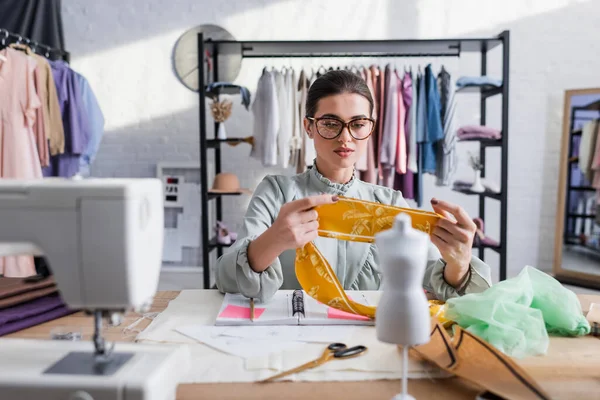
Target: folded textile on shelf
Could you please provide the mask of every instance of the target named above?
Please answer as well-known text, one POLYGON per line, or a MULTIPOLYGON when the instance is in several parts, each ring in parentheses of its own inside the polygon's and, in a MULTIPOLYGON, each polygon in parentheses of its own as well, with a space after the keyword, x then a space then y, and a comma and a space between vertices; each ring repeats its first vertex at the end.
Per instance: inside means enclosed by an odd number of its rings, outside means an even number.
POLYGON ((457 132, 457 136, 459 140, 474 139, 474 138, 487 139, 500 139, 502 136, 501 131, 497 129, 485 126, 475 125, 466 125, 459 128, 457 132))
POLYGON ((69 309, 64 303, 58 294, 53 294, 17 305, 0 310, 0 336, 4 335, 24 329, 76 312, 76 310, 69 309))
POLYGON ((477 229, 474 240, 474 243, 478 245, 499 246, 500 243, 493 239, 485 235, 484 222, 482 218, 478 217, 473 219, 473 220, 477 227, 477 229))
POLYGON ((456 86, 460 88, 470 86, 487 86, 502 87, 502 80, 497 79, 486 76, 465 76, 459 78, 456 82, 456 86))
POLYGON ((19 278, 3 277, 0 281, 0 299, 2 299, 43 288, 55 285, 54 279, 51 277, 41 279, 23 278, 19 278))
POLYGON ((58 292, 54 279, 52 277, 40 278, 36 277, 26 278, 7 278, 0 279, 0 309, 14 306, 46 296, 58 292))
POLYGON ((239 90, 242 98, 242 103, 248 111, 251 101, 251 95, 249 90, 245 87, 226 82, 213 82, 207 86, 207 94, 211 97, 216 98, 219 93, 219 89, 230 88, 239 90))

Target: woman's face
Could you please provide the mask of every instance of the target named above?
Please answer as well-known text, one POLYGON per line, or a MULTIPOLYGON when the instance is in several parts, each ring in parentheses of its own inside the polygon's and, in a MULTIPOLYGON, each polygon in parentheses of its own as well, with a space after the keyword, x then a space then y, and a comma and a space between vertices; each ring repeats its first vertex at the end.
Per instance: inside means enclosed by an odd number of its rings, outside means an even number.
MULTIPOLYGON (((351 168, 359 160, 367 148, 368 139, 358 140, 351 136, 347 126, 343 128, 341 134, 333 139, 327 139, 318 134, 315 122, 305 118, 304 123, 307 134, 313 139, 317 155, 317 164, 322 166, 325 164, 332 169, 351 168)), ((361 95, 353 93, 344 93, 320 98, 314 118, 329 117, 347 122, 357 118, 368 118, 370 114, 370 102, 361 95)), ((334 133, 337 124, 326 121, 322 121, 319 126, 319 132, 326 135, 328 129, 334 133)), ((366 121, 358 121, 350 125, 355 133, 370 128, 370 123, 366 121)))

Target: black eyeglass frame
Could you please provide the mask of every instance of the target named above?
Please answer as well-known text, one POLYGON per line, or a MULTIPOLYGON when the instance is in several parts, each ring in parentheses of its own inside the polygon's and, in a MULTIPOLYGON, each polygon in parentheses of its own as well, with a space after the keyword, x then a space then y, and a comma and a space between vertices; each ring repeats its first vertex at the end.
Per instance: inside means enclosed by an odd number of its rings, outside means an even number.
POLYGON ((318 117, 318 118, 306 116, 308 120, 315 123, 315 128, 318 134, 323 138, 327 140, 333 140, 339 137, 345 128, 347 128, 350 135, 356 140, 365 140, 369 138, 372 134, 375 129, 375 119, 364 117, 354 118, 347 122, 345 122, 339 118, 334 117, 330 116, 322 117, 318 117), (331 138, 323 136, 319 131, 318 126, 318 122, 321 120, 327 120, 325 119, 336 120, 342 124, 341 128, 337 135, 331 138), (372 126, 371 130, 369 134, 363 138, 358 138, 354 136, 350 128, 350 124, 357 121, 361 121, 362 120, 366 120, 371 122, 372 126))

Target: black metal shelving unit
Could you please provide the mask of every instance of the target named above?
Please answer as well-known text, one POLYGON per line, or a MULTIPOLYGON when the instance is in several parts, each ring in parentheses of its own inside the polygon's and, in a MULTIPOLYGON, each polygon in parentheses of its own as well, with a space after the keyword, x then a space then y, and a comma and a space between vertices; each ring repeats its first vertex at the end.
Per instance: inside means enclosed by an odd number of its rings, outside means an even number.
MULTIPOLYGON (((575 129, 576 120, 591 120, 600 118, 600 99, 584 106, 572 107, 569 122, 569 131, 570 133, 568 147, 568 165, 566 198, 564 223, 565 228, 563 234, 563 244, 578 245, 590 249, 600 254, 600 249, 595 248, 582 243, 577 232, 571 233, 568 227, 570 222, 579 219, 592 219, 596 217, 595 215, 590 215, 574 213, 570 212, 571 206, 571 192, 595 192, 596 188, 589 186, 578 186, 572 185, 571 173, 573 168, 579 168, 577 165, 578 161, 578 157, 573 156, 574 144, 574 138, 582 135, 582 129, 575 129), (582 112, 589 112, 594 110, 599 114, 593 118, 589 116, 578 116, 582 112)), ((584 232, 584 224, 582 222, 580 235, 584 232)))
MULTIPOLYGON (((497 95, 502 96, 501 126, 502 138, 498 140, 480 140, 480 159, 483 166, 482 177, 485 177, 485 157, 487 148, 500 148, 502 153, 501 160, 501 193, 477 193, 469 191, 458 191, 467 195, 476 195, 479 199, 479 216, 485 217, 485 200, 489 198, 500 202, 500 231, 499 246, 477 245, 479 258, 484 259, 485 248, 495 251, 500 255, 499 275, 501 280, 506 279, 506 262, 508 166, 508 124, 510 31, 503 31, 497 36, 481 38, 402 40, 326 41, 221 41, 205 40, 204 35, 199 33, 197 39, 199 89, 199 129, 201 180, 201 209, 202 213, 201 234, 203 258, 203 280, 204 288, 210 287, 210 252, 216 249, 218 257, 222 255, 224 246, 217 244, 215 237, 209 237, 209 202, 214 200, 216 208, 216 220, 223 220, 222 195, 208 194, 209 178, 206 166, 208 162, 208 150, 214 150, 215 174, 221 173, 221 143, 237 139, 220 140, 207 138, 206 97, 215 95, 214 91, 209 95, 206 91, 206 87, 209 83, 205 77, 210 72, 212 82, 218 81, 219 55, 229 54, 244 58, 276 58, 387 57, 460 57, 461 53, 481 53, 481 76, 486 75, 488 67, 488 52, 498 47, 502 47, 502 87, 486 86, 471 86, 459 89, 457 93, 475 93, 480 95, 481 125, 486 124, 486 100, 497 95), (207 65, 211 65, 211 70, 207 71, 207 65), (206 54, 210 60, 204 60, 206 54)), ((215 136, 218 129, 218 123, 214 122, 215 136)), ((230 91, 221 93, 234 94, 230 91)))

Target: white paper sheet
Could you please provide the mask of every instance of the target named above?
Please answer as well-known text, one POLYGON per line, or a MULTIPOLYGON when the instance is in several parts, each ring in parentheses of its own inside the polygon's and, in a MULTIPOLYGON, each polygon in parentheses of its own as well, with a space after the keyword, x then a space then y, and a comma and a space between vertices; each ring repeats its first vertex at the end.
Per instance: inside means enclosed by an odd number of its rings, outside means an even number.
POLYGON ((244 358, 269 356, 269 354, 284 351, 302 345, 300 342, 287 340, 275 340, 272 338, 264 337, 260 339, 216 335, 204 326, 188 326, 176 328, 177 331, 183 334, 207 345, 221 351, 235 356, 244 358))
MULTIPOLYGON (((325 343, 300 343, 300 347, 294 347, 264 356, 253 357, 245 359, 225 353, 180 333, 175 328, 188 325, 205 326, 213 326, 224 296, 216 290, 183 290, 178 297, 170 302, 166 309, 157 316, 148 327, 136 337, 136 341, 146 343, 161 343, 182 344, 189 349, 192 360, 192 366, 187 376, 182 377, 181 383, 251 382, 269 377, 275 373, 282 371, 284 366, 295 366, 321 354, 324 348, 325 343)), ((351 338, 344 342, 350 346, 363 343, 370 349, 363 356, 339 362, 330 362, 316 369, 290 376, 289 379, 296 381, 359 381, 400 378, 402 370, 398 362, 399 352, 387 345, 376 343, 375 327, 358 327, 359 331, 355 332, 353 327, 351 338)), ((427 378, 444 376, 424 364, 415 362, 409 364, 409 378, 427 378)))
MULTIPOLYGON (((323 370, 342 370, 347 369, 351 370, 375 372, 393 372, 402 370, 402 361, 400 352, 396 345, 381 342, 377 340, 375 327, 354 327, 351 337, 343 342, 349 347, 357 345, 363 345, 367 347, 367 351, 358 357, 338 362, 331 362, 319 368, 323 370)), ((286 370, 319 357, 325 348, 326 344, 309 343, 300 349, 287 349, 281 352, 265 356, 246 359, 246 369, 263 369, 286 370)), ((408 366, 410 372, 423 371, 423 365, 418 361, 410 360, 408 366)))
POLYGON ((184 214, 177 214, 177 224, 181 246, 190 247, 200 247, 200 219, 197 217, 189 217, 184 214))
POLYGON ((352 336, 353 328, 346 326, 210 326, 186 325, 176 329, 182 333, 200 331, 204 334, 214 337, 223 336, 250 339, 248 340, 267 339, 274 341, 291 341, 315 343, 324 343, 329 344, 335 342, 343 342, 352 336))
POLYGON ((163 254, 162 259, 163 261, 178 262, 182 262, 182 253, 181 249, 180 238, 178 230, 173 228, 164 228, 164 237, 163 254))

